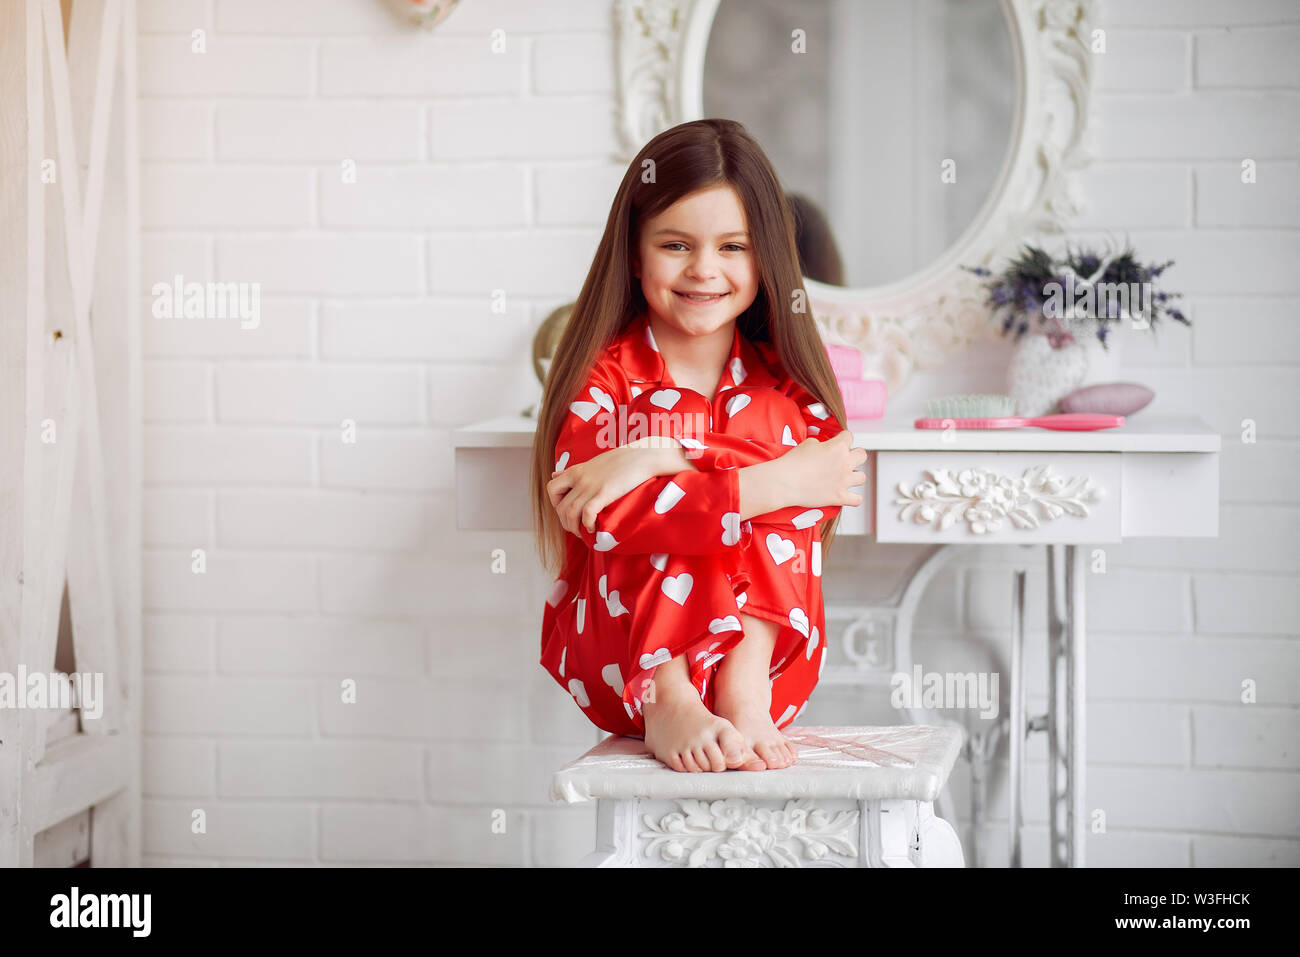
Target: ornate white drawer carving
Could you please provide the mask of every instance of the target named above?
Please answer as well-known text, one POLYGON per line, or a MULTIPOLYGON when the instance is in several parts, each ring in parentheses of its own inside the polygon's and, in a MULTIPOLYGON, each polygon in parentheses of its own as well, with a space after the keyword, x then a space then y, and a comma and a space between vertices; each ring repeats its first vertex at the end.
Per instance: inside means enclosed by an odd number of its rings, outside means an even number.
POLYGON ((945 451, 879 451, 875 463, 875 535, 878 542, 949 543, 1105 543, 1121 541, 1122 456, 1118 453, 945 451))
POLYGON ((585 866, 668 867, 963 867, 961 844, 949 822, 935 816, 931 802, 892 799, 865 801, 808 798, 777 800, 732 798, 707 801, 693 799, 600 801, 599 816, 602 847, 582 861, 585 866))
POLYGON ((570 803, 598 800, 597 849, 581 862, 586 866, 652 867, 925 866, 964 866, 962 845, 951 825, 934 814, 932 801, 940 796, 963 743, 963 732, 953 726, 902 725, 883 727, 810 726, 788 727, 784 732, 798 750, 798 761, 791 767, 763 772, 681 773, 670 771, 647 751, 643 740, 612 735, 552 775, 550 799, 570 803))

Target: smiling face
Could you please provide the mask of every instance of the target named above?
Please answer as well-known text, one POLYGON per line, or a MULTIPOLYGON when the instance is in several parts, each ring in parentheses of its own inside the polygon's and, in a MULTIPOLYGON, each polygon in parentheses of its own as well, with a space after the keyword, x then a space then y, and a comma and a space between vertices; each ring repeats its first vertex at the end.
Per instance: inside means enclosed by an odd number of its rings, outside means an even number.
POLYGON ((691 193, 642 225, 633 264, 649 309, 652 328, 689 337, 707 337, 716 333, 730 342, 732 322, 754 302, 758 287, 757 265, 740 200, 733 187, 723 185, 691 193))

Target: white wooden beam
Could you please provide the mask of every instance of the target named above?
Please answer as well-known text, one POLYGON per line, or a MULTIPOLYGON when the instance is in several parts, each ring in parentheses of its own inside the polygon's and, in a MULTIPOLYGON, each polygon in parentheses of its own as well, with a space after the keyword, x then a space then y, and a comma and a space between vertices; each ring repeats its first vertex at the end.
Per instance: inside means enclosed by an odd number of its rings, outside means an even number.
MULTIPOLYGON (((135 42, 136 32, 134 3, 126 0, 120 17, 121 53, 117 55, 111 126, 103 168, 106 185, 97 233, 100 238, 97 255, 92 247, 95 274, 92 288, 95 364, 101 373, 98 406, 101 414, 102 442, 112 466, 105 472, 106 523, 114 583, 118 643, 117 672, 106 677, 105 692, 112 697, 112 722, 100 728, 87 727, 88 733, 112 731, 121 737, 125 756, 116 770, 126 786, 92 808, 91 856, 94 867, 140 866, 141 765, 141 700, 139 595, 141 482, 139 465, 140 293, 138 250, 135 42)), ((71 541, 71 554, 90 553, 71 541)), ((75 560, 69 564, 69 580, 75 580, 75 560)), ((84 508, 85 498, 73 497, 84 508)))
POLYGON ((115 773, 126 758, 124 739, 116 735, 88 735, 82 734, 62 739, 49 746, 45 759, 34 768, 32 793, 33 803, 27 813, 27 822, 34 833, 59 823, 71 815, 107 799, 124 786, 121 775, 115 773))
MULTIPOLYGON (((40 479, 39 410, 43 397, 41 340, 45 313, 45 237, 44 196, 39 184, 44 141, 44 95, 40 10, 24 0, 0 0, 0 669, 16 672, 18 663, 38 660, 40 632, 35 626, 45 583, 39 579, 43 490, 40 479)), ((27 709, 0 709, 0 867, 31 866, 33 859, 33 777, 40 716, 27 709)))
MULTIPOLYGON (((92 574, 79 576, 76 598, 69 587, 70 601, 79 606, 83 627, 73 629, 78 669, 120 676, 112 565, 108 557, 105 489, 94 343, 89 318, 93 263, 86 258, 90 244, 82 203, 71 99, 94 99, 93 127, 104 131, 112 101, 85 85, 99 79, 103 71, 86 69, 78 75, 83 85, 72 90, 58 0, 43 0, 47 57, 54 111, 63 214, 66 270, 73 301, 73 373, 69 380, 68 426, 63 430, 60 469, 56 486, 57 510, 47 543, 50 563, 62 570, 66 559, 73 487, 81 468, 85 473, 79 487, 90 497, 86 521, 76 523, 92 563, 92 574), (85 461, 79 464, 80 438, 85 437, 85 461)), ((70 31, 69 40, 79 45, 72 52, 77 61, 88 60, 105 48, 104 30, 116 30, 109 47, 120 40, 120 0, 109 0, 93 9, 80 0, 72 8, 72 23, 89 22, 70 31), (96 8, 104 14, 93 31, 96 8)), ((98 730, 111 731, 116 726, 121 685, 106 679, 106 711, 98 730)), ((103 176, 92 169, 87 181, 102 192, 103 176)), ((103 163, 103 144, 91 147, 103 163)), ((41 616, 47 629, 52 615, 41 616)), ((97 211, 99 197, 89 198, 97 211)))
POLYGON ((57 825, 36 834, 34 841, 34 867, 72 867, 90 858, 91 840, 91 812, 87 810, 73 815, 57 825))
MULTIPOLYGON (((117 48, 122 39, 120 0, 77 1, 72 7, 67 59, 74 146, 90 141, 82 233, 89 270, 83 277, 87 298, 95 304, 95 338, 87 343, 77 336, 74 351, 80 380, 80 368, 93 368, 96 380, 105 381, 104 391, 96 390, 91 403, 80 405, 83 425, 92 405, 102 424, 105 414, 121 409, 121 402, 104 409, 124 362, 112 349, 115 327, 125 319, 121 298, 125 291, 125 277, 112 275, 121 268, 121 243, 109 243, 104 251, 109 262, 100 264, 95 254, 106 179, 120 181, 123 165, 118 157, 109 176, 107 150, 110 121, 116 101, 117 48), (100 370, 109 372, 106 381, 99 377, 100 370), (108 337, 108 349, 99 340, 108 337)), ((82 723, 85 733, 114 733, 120 728, 123 669, 120 644, 115 638, 123 624, 115 617, 113 578, 105 578, 97 560, 101 541, 118 541, 122 523, 112 523, 107 489, 99 489, 98 499, 105 509, 97 520, 94 508, 96 496, 89 468, 74 469, 69 529, 64 548, 74 647, 78 671, 103 673, 105 699, 102 718, 82 723)), ((117 553, 103 568, 125 567, 129 557, 117 553)))
POLYGON ((123 729, 127 753, 123 769, 127 781, 125 790, 94 808, 96 825, 92 830, 92 859, 108 866, 141 866, 142 773, 142 679, 141 570, 142 544, 142 399, 141 288, 140 253, 137 52, 137 0, 124 0, 122 25, 120 150, 115 152, 122 165, 121 186, 114 194, 121 199, 121 216, 104 216, 122 250, 122 260, 107 274, 122 283, 124 292, 119 300, 124 316, 110 327, 120 335, 120 354, 126 357, 120 407, 112 406, 112 421, 122 429, 115 446, 119 451, 118 467, 113 473, 124 485, 116 500, 124 503, 124 513, 114 538, 120 545, 122 575, 116 580, 122 601, 117 604, 122 637, 123 729))

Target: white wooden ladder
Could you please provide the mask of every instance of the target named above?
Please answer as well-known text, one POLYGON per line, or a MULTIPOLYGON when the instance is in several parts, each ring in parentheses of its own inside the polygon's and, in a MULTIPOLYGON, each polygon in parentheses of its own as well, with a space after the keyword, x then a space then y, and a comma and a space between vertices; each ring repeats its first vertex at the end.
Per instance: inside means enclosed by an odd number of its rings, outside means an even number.
POLYGON ((140 530, 139 271, 134 0, 8 0, 0 0, 0 671, 16 682, 20 670, 48 675, 53 671, 66 582, 76 672, 103 674, 103 716, 79 719, 80 730, 53 739, 50 729, 75 730, 54 711, 0 706, 0 866, 77 863, 68 857, 88 856, 93 866, 138 866, 140 850, 140 530), (88 855, 77 855, 58 835, 88 834, 88 855))

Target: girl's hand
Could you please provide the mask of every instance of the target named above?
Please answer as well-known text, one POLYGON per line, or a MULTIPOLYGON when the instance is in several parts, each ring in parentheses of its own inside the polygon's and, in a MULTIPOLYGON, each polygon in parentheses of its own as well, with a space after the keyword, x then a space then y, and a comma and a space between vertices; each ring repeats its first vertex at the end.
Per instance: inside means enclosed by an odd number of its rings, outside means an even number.
POLYGON ((857 469, 867 458, 867 450, 851 446, 852 438, 850 431, 846 429, 825 441, 809 437, 775 461, 783 463, 788 470, 786 475, 794 500, 789 504, 812 507, 823 506, 856 506, 862 504, 862 495, 851 490, 852 486, 865 484, 866 474, 857 469))
POLYGON ((595 533, 595 519, 601 509, 620 498, 642 483, 661 474, 660 460, 655 450, 642 441, 604 451, 588 461, 572 465, 561 472, 553 472, 551 480, 547 484, 547 493, 564 529, 577 536, 579 522, 591 533, 595 533))

